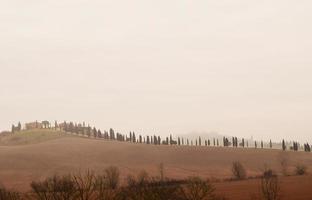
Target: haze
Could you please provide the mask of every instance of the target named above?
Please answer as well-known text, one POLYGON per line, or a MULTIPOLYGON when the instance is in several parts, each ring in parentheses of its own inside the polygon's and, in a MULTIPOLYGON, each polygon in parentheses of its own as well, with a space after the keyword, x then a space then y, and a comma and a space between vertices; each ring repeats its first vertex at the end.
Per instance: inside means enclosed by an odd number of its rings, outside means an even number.
POLYGON ((184 134, 196 131, 210 132, 215 131, 221 134, 277 140, 284 138, 304 141, 312 139, 312 38, 311 13, 312 5, 311 1, 279 0, 271 1, 239 0, 235 1, 225 0, 212 1, 202 0, 195 1, 139 0, 126 1, 82 0, 65 0, 61 1, 49 0, 9 0, 0 2, 0 130, 10 129, 12 123, 40 120, 59 120, 84 121, 106 130, 111 127, 125 134, 132 130, 142 134, 184 134))

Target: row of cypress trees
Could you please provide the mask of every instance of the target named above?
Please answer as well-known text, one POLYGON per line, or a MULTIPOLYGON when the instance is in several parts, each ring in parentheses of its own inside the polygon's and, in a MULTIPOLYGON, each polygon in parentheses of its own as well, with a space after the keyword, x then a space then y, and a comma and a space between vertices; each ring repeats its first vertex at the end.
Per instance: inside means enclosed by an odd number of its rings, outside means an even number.
MULTIPOLYGON (((82 124, 78 123, 68 122, 64 121, 63 123, 59 124, 56 120, 53 128, 59 130, 71 133, 82 135, 89 137, 100 138, 110 140, 115 140, 124 142, 139 143, 158 145, 162 145, 193 146, 221 146, 218 138, 208 139, 204 140, 204 143, 202 143, 202 138, 199 136, 193 144, 193 140, 186 139, 182 137, 178 137, 177 140, 174 140, 171 134, 163 140, 162 140, 160 136, 154 135, 148 136, 136 135, 135 132, 130 132, 129 135, 124 135, 118 132, 116 132, 111 128, 107 131, 102 132, 101 130, 94 127, 93 128, 89 125, 86 125, 84 121, 82 124)), ((223 147, 236 147, 249 148, 250 146, 247 139, 246 141, 243 137, 240 142, 237 137, 228 138, 224 136, 222 140, 223 144, 223 147)), ((287 150, 287 146, 289 146, 289 150, 297 151, 300 149, 300 145, 298 142, 294 142, 291 144, 287 144, 283 138, 281 145, 282 145, 282 150, 287 150)), ((17 126, 12 125, 12 133, 23 130, 20 121, 17 126)), ((264 142, 260 141, 260 147, 258 147, 259 142, 254 141, 254 148, 264 148, 264 142)), ((307 143, 303 147, 304 152, 311 152, 311 146, 307 143)), ((269 148, 274 148, 271 139, 268 144, 269 148)))

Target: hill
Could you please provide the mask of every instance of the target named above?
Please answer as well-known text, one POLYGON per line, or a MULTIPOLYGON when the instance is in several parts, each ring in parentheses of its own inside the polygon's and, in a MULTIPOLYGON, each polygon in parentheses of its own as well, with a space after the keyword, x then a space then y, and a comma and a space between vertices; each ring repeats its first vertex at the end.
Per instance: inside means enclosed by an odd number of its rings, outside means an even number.
POLYGON ((195 175, 207 178, 215 177, 218 178, 227 178, 231 176, 231 163, 237 160, 241 161, 251 177, 259 174, 263 171, 265 167, 269 167, 277 172, 281 172, 280 159, 286 158, 290 172, 298 164, 303 164, 310 167, 312 163, 312 154, 304 152, 283 152, 279 150, 265 149, 222 148, 216 147, 176 146, 137 144, 99 139, 87 138, 70 135, 63 132, 39 130, 17 133, 16 136, 10 135, 1 136, 0 155, 0 182, 4 183, 8 186, 23 190, 28 189, 30 180, 36 180, 56 174, 60 174, 73 173, 90 169, 100 172, 107 166, 114 165, 119 167, 123 178, 130 174, 136 174, 142 170, 146 170, 150 175, 158 175, 158 167, 160 163, 164 164, 166 177, 176 178, 184 178, 195 175))
POLYGON ((68 135, 61 131, 57 131, 50 129, 39 129, 37 130, 24 130, 13 134, 9 132, 4 133, 0 134, 0 145, 4 145, 8 146, 13 145, 20 145, 33 144, 51 140, 63 137, 68 137, 68 135))

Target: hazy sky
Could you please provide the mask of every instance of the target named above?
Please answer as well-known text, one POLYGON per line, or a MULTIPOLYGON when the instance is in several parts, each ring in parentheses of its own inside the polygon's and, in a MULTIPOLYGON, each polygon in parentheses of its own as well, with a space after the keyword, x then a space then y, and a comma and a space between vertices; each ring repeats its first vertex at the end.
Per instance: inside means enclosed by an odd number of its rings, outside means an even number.
POLYGON ((129 1, 113 0, 1 0, 0 8, 0 130, 9 129, 12 123, 47 119, 85 121, 104 129, 113 128, 124 133, 133 130, 139 133, 152 134, 180 134, 196 131, 215 131, 224 134, 248 137, 252 135, 259 139, 299 138, 301 140, 312 140, 312 6, 311 0, 213 0, 133 0, 129 1))

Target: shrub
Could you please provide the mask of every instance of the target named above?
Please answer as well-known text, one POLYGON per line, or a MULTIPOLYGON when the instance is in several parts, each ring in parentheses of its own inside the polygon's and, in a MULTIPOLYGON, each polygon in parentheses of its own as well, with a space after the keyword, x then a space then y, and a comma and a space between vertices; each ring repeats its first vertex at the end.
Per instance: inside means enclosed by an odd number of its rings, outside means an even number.
POLYGON ((179 197, 179 191, 180 185, 178 184, 172 183, 168 180, 164 181, 159 180, 159 178, 149 178, 146 172, 141 172, 137 179, 133 176, 129 176, 127 181, 128 183, 129 184, 125 187, 121 188, 117 195, 117 199, 124 200, 130 199, 137 200, 175 200, 179 199, 183 200, 179 197))
POLYGON ((261 182, 261 195, 263 200, 276 200, 280 199, 280 189, 279 182, 277 176, 271 176, 273 175, 267 176, 269 175, 262 177, 261 182))
POLYGON ((246 176, 246 171, 242 164, 238 161, 234 161, 236 162, 233 162, 232 167, 232 173, 235 179, 245 179, 247 175, 246 176))
POLYGON ((302 165, 297 165, 295 169, 295 174, 298 175, 302 175, 306 174, 306 170, 307 170, 306 166, 302 165))
POLYGON ((119 181, 119 175, 120 177, 119 169, 116 167, 112 166, 105 169, 105 177, 107 181, 107 184, 108 188, 112 189, 116 189, 118 187, 119 181))
POLYGON ((93 172, 88 170, 85 174, 78 173, 80 174, 73 176, 73 180, 75 183, 76 190, 77 194, 76 199, 82 200, 86 200, 91 199, 91 198, 94 194, 95 188, 95 183, 94 185, 95 180, 95 176, 93 172))
POLYGON ((214 190, 215 190, 213 186, 208 182, 201 179, 197 177, 193 177, 188 180, 185 187, 183 188, 182 189, 183 199, 188 200, 202 200, 215 199, 214 190))
POLYGON ((34 193, 34 198, 40 200, 56 199, 59 200, 68 200, 75 199, 75 190, 76 192, 75 184, 71 176, 69 175, 67 176, 61 176, 63 177, 58 176, 54 176, 43 181, 34 182, 34 181, 31 183, 31 187, 34 193))
POLYGON ((273 171, 273 170, 269 168, 265 168, 265 169, 263 173, 263 177, 271 177, 276 176, 273 171))
POLYGON ((18 192, 10 191, 5 188, 1 186, 0 187, 0 200, 22 200, 22 198, 20 194, 18 192))

